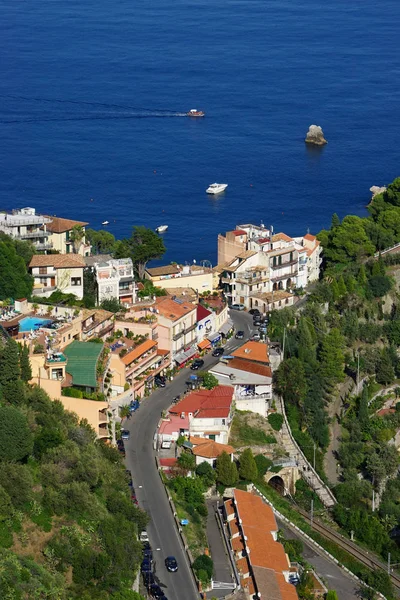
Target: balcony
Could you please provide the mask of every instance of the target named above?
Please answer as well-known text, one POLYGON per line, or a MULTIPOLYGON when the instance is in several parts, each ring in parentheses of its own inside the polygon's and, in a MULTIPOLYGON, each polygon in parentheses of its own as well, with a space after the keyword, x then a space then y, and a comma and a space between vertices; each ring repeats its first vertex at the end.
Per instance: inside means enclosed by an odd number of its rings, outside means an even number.
POLYGON ((40 229, 38 229, 34 231, 28 231, 24 233, 19 233, 14 236, 18 239, 22 239, 43 238, 47 238, 49 237, 49 233, 40 229))
POLYGON ((298 275, 298 271, 297 269, 293 270, 294 269, 290 270, 290 271, 278 276, 278 275, 271 277, 271 281, 278 281, 289 278, 295 277, 298 275))
POLYGON ((36 249, 40 251, 41 250, 48 250, 53 248, 53 243, 51 242, 43 242, 45 243, 40 243, 34 244, 36 249))
POLYGON ((281 269, 290 266, 299 264, 297 259, 291 261, 283 262, 280 264, 276 264, 270 263, 270 268, 275 269, 281 269))
POLYGON ((53 366, 56 364, 61 364, 66 365, 68 359, 67 358, 63 353, 59 352, 55 352, 45 359, 45 364, 51 365, 53 366))
POLYGON ((236 278, 236 282, 241 283, 248 285, 265 282, 269 280, 269 277, 267 276, 262 275, 258 275, 254 277, 251 275, 238 275, 236 278))

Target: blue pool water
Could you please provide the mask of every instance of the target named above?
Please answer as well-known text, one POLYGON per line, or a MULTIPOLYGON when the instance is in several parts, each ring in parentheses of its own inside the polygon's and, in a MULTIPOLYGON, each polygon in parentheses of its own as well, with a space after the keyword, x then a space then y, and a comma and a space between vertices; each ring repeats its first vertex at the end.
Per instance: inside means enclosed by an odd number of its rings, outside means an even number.
POLYGON ((19 322, 19 332, 26 332, 39 329, 41 327, 52 324, 53 321, 48 319, 36 317, 26 317, 19 322))

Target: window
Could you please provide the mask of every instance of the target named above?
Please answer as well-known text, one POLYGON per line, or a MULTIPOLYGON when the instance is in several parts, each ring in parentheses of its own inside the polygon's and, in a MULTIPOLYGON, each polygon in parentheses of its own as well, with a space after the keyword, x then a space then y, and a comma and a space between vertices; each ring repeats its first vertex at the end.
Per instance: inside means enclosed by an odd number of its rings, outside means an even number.
POLYGON ((47 274, 47 267, 39 267, 39 274, 42 275, 47 274))
POLYGON ((275 267, 277 264, 277 259, 275 255, 273 258, 273 266, 275 267))
POLYGON ((278 265, 281 265, 282 263, 282 257, 283 256, 279 255, 278 260, 278 265))
POLYGON ((71 286, 81 286, 81 278, 79 277, 71 277, 71 286))
POLYGON ((290 262, 294 261, 293 260, 293 252, 290 252, 290 262))

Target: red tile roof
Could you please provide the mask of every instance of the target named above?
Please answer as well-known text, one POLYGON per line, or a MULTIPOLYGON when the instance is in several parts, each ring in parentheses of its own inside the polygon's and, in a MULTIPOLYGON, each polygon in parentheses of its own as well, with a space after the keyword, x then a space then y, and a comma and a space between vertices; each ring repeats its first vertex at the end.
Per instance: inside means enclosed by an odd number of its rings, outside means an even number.
POLYGON ((190 437, 190 442, 195 446, 192 451, 194 455, 199 457, 212 459, 217 458, 224 452, 228 453, 230 455, 234 453, 234 448, 231 446, 215 442, 216 441, 206 438, 202 438, 190 437))
POLYGON ((61 268, 81 268, 85 267, 85 262, 82 256, 78 254, 52 254, 50 255, 34 255, 31 260, 29 264, 29 268, 40 267, 44 267, 51 266, 56 269, 61 268))
POLYGON ((197 306, 197 321, 200 321, 204 319, 212 314, 211 311, 207 310, 203 305, 199 304, 197 306))
POLYGON ((52 222, 47 224, 46 228, 48 232, 55 233, 63 233, 72 229, 76 225, 84 227, 89 223, 64 218, 49 216, 52 220, 52 222))
POLYGON ((238 236, 242 235, 246 235, 246 231, 242 230, 238 229, 240 230, 234 230, 232 231, 233 235, 238 236))
POLYGON ((270 378, 272 378, 272 371, 270 366, 264 365, 260 363, 252 362, 249 360, 239 358, 235 358, 229 361, 229 367, 239 370, 263 376, 270 378))
POLYGON ((177 459, 175 458, 160 458, 159 461, 159 465, 162 467, 172 467, 176 465, 177 461, 177 459))
POLYGON ((223 418, 229 416, 231 406, 232 402, 233 390, 232 386, 218 386, 212 390, 197 390, 192 392, 178 403, 170 408, 170 414, 192 413, 195 418, 223 418))
POLYGON ((262 342, 253 341, 249 341, 234 351, 231 355, 237 358, 246 359, 250 361, 257 362, 269 365, 268 345, 262 342))
POLYGON ((316 240, 316 236, 313 235, 308 233, 304 237, 304 239, 306 239, 310 241, 314 241, 316 240))

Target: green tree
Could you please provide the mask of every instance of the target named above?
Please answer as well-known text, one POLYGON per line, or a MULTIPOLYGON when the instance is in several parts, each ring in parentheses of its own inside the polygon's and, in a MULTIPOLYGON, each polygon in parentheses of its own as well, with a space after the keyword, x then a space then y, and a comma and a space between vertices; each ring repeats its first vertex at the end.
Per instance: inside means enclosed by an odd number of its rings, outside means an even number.
POLYGON ((70 233, 70 237, 69 238, 70 240, 73 244, 74 252, 78 254, 81 244, 85 237, 85 232, 82 226, 80 225, 74 225, 70 233))
POLYGON ((337 214, 335 212, 332 216, 331 223, 331 230, 335 229, 335 228, 340 226, 341 223, 339 218, 337 214))
POLYGON ((29 356, 29 350, 28 346, 24 345, 20 345, 19 352, 20 369, 21 375, 21 379, 25 382, 29 382, 32 378, 32 371, 29 356))
POLYGON ((146 266, 149 261, 161 258, 164 254, 166 249, 162 238, 153 231, 143 226, 135 226, 130 238, 123 240, 121 245, 116 250, 116 258, 130 257, 140 280, 144 278, 146 266))
POLYGON ((327 593, 326 598, 326 600, 339 600, 337 593, 333 590, 329 590, 327 593))
POLYGON ((87 240, 92 246, 92 250, 93 254, 113 253, 116 241, 114 235, 108 231, 102 230, 97 231, 89 228, 85 231, 85 236, 87 240))
POLYGON ((367 281, 367 277, 365 268, 364 264, 361 264, 358 275, 357 279, 359 284, 363 287, 366 285, 367 281))
POLYGON ((341 297, 345 295, 346 295, 347 291, 346 285, 343 278, 343 274, 342 276, 341 274, 338 280, 338 288, 339 296, 341 297))
POLYGON ((344 369, 344 341, 343 337, 338 329, 334 328, 323 338, 320 354, 321 366, 322 374, 328 379, 334 382, 339 382, 343 380, 344 376, 343 367, 344 369))
POLYGON ((368 390, 367 386, 364 386, 361 397, 359 403, 358 415, 358 419, 360 424, 363 429, 368 428, 369 423, 368 402, 368 390))
POLYGON ((316 358, 316 337, 314 327, 312 323, 307 318, 302 317, 299 321, 297 329, 298 341, 298 358, 304 362, 314 362, 316 358))
POLYGON ((0 384, 4 389, 9 383, 17 381, 21 374, 19 361, 18 344, 12 338, 8 338, 4 347, 0 349, 0 384))
POLYGON ((96 306, 97 300, 97 287, 95 275, 89 268, 85 268, 83 274, 83 290, 84 288, 83 303, 85 308, 92 308, 96 306))
POLYGON ((258 471, 256 463, 251 448, 246 448, 240 456, 239 467, 239 474, 240 478, 248 481, 255 482, 258 476, 258 471))
POLYGON ((33 444, 33 437, 29 428, 27 419, 17 408, 10 406, 0 407, 0 460, 13 462, 21 460, 25 458, 32 452, 33 444))
POLYGON ((196 475, 201 478, 206 488, 208 488, 214 485, 216 479, 216 475, 214 470, 211 465, 207 462, 203 460, 196 468, 196 475))
POLYGON ((274 390, 278 395, 282 396, 285 402, 302 406, 307 392, 307 385, 304 365, 298 358, 290 358, 283 361, 273 375, 274 390))
POLYGON ((116 313, 120 312, 123 307, 122 306, 117 298, 113 298, 111 299, 106 299, 102 301, 100 306, 105 310, 115 313, 116 313))
POLYGON ((370 278, 368 282, 368 285, 372 295, 375 297, 382 297, 386 295, 392 288, 393 284, 390 278, 386 276, 381 275, 377 275, 370 278))
POLYGON ((209 390, 211 390, 219 385, 218 379, 212 374, 206 371, 207 372, 203 372, 199 373, 199 377, 201 378, 202 382, 202 386, 209 390))
POLYGON ((217 459, 216 463, 216 467, 217 481, 223 485, 228 486, 234 486, 237 482, 239 478, 237 469, 236 464, 232 461, 230 456, 224 451, 217 459))
POLYGON ((282 414, 278 413, 271 413, 268 417, 268 421, 272 428, 276 431, 280 431, 282 427, 283 421, 284 420, 282 414))
POLYGON ((387 385, 393 382, 395 378, 395 374, 392 362, 389 353, 384 349, 381 353, 378 360, 376 367, 376 381, 381 384, 387 385))
POLYGON ((183 470, 187 472, 192 471, 194 471, 196 463, 196 461, 195 457, 191 452, 185 451, 181 453, 182 454, 178 457, 177 462, 178 466, 183 470))
POLYGON ((263 478, 267 471, 273 466, 273 461, 261 454, 257 454, 255 457, 256 467, 257 465, 258 474, 259 478, 263 478))
POLYGON ((0 241, 0 301, 9 298, 22 298, 31 296, 33 285, 33 278, 28 274, 26 265, 24 259, 18 255, 11 241, 8 242, 0 241))

